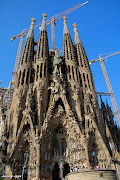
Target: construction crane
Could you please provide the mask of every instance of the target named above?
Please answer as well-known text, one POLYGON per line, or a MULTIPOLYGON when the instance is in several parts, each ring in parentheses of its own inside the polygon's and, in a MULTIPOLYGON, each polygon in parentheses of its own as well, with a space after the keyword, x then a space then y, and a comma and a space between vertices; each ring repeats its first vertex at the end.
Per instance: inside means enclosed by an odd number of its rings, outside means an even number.
POLYGON ((102 56, 100 54, 99 57, 97 60, 93 60, 89 62, 90 65, 95 62, 100 61, 101 68, 103 72, 103 73, 106 83, 108 90, 108 91, 110 94, 110 96, 114 112, 115 115, 119 126, 120 128, 120 116, 118 112, 119 112, 116 101, 114 95, 111 84, 110 85, 110 81, 104 64, 104 60, 108 58, 109 57, 119 54, 120 54, 120 51, 117 52, 113 53, 104 57, 100 57, 102 56))
POLYGON ((109 96, 113 93, 100 92, 96 92, 97 95, 99 96, 103 95, 101 96, 109 96))
MULTIPOLYGON (((60 13, 57 14, 46 20, 46 25, 47 25, 51 24, 52 38, 52 50, 55 51, 55 29, 54 31, 55 22, 64 16, 72 12, 88 3, 88 1, 85 2, 81 4, 82 3, 79 3, 77 4, 60 13)), ((22 31, 23 32, 19 34, 15 36, 15 34, 11 39, 12 42, 13 40, 18 38, 19 36, 20 38, 20 40, 18 49, 15 63, 14 70, 12 74, 12 84, 15 84, 16 80, 17 74, 19 63, 19 62, 21 51, 22 46, 23 38, 29 30, 29 28, 25 29, 22 31)), ((40 23, 35 26, 33 27, 36 28, 38 27, 41 26, 42 23, 40 23)))
POLYGON ((118 111, 113 113, 114 114, 119 114, 120 112, 120 108, 118 111))

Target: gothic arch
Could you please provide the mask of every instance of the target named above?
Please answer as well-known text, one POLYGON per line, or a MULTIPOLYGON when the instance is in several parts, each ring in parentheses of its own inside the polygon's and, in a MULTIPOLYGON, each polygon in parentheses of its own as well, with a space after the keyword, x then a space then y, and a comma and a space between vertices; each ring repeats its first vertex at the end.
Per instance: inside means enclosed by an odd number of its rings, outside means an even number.
MULTIPOLYGON (((56 97, 52 97, 57 101, 52 101, 51 105, 49 106, 47 114, 43 124, 42 129, 40 136, 40 137, 43 142, 44 145, 46 139, 48 140, 48 138, 46 138, 45 140, 45 137, 51 137, 51 141, 52 140, 54 132, 55 129, 59 126, 63 127, 65 131, 66 142, 67 144, 66 154, 65 155, 67 159, 68 157, 68 162, 69 164, 69 159, 71 159, 71 164, 69 165, 73 166, 77 164, 75 164, 76 159, 81 159, 78 161, 84 162, 86 161, 86 162, 87 166, 89 162, 87 162, 88 152, 86 151, 87 149, 87 144, 82 137, 83 136, 76 120, 72 111, 71 110, 66 98, 64 95, 61 95, 57 96, 56 94, 56 97), (56 103, 59 98, 60 98, 63 103, 65 108, 64 113, 60 114, 58 113, 60 112, 55 113, 51 113, 55 110, 56 103), (75 152, 75 149, 77 149, 77 152, 75 152), (52 114, 54 115, 49 115, 52 114), (52 123, 52 127, 51 125, 52 123), (82 156, 82 160, 81 158, 82 156)), ((47 141, 46 144, 48 143, 47 141)))
POLYGON ((32 120, 29 114, 28 116, 27 113, 23 115, 23 119, 22 119, 20 127, 18 131, 18 138, 21 132, 22 133, 23 130, 25 125, 28 124, 30 125, 30 128, 33 138, 35 137, 35 133, 33 125, 32 120))
POLYGON ((36 174, 37 170, 36 163, 37 165, 38 150, 38 146, 39 146, 35 141, 35 133, 33 128, 32 123, 30 119, 27 118, 29 117, 23 117, 26 119, 23 119, 23 124, 22 122, 17 137, 13 151, 14 153, 12 158, 13 160, 12 164, 14 164, 14 170, 12 170, 14 175, 17 171, 22 174, 23 167, 24 165, 24 169, 26 169, 24 176, 24 179, 30 176, 30 169, 32 169, 33 174, 36 174), (27 159, 25 163, 25 156, 26 152, 28 155, 26 157, 27 159), (19 157, 18 155, 19 152, 19 157), (29 164, 28 162, 29 160, 29 164))
POLYGON ((65 110, 64 104, 61 98, 59 97, 57 101, 56 100, 55 109, 58 108, 59 105, 65 110))

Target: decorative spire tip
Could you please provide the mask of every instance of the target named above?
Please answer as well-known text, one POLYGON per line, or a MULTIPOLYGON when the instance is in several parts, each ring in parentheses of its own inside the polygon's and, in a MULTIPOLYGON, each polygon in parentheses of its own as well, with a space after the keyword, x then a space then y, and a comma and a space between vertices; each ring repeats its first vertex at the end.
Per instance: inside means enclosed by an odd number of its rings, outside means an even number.
POLYGON ((67 17, 65 15, 61 18, 64 20, 64 24, 67 23, 66 19, 67 21, 67 17))
POLYGON ((42 15, 44 20, 45 18, 46 20, 47 15, 48 14, 44 13, 42 15))
POLYGON ((77 28, 77 24, 75 22, 72 26, 74 27, 75 39, 75 44, 81 43, 81 42, 78 32, 77 28))
POLYGON ((78 31, 77 30, 77 24, 75 22, 72 26, 74 27, 74 32, 78 31))
POLYGON ((75 28, 78 26, 76 25, 78 24, 74 23, 71 25, 75 28))
POLYGON ((44 13, 42 14, 43 18, 41 28, 40 30, 43 31, 43 30, 47 30, 46 27, 46 20, 47 14, 44 13))
POLYGON ((33 18, 31 18, 31 22, 36 22, 36 20, 33 16, 33 18))

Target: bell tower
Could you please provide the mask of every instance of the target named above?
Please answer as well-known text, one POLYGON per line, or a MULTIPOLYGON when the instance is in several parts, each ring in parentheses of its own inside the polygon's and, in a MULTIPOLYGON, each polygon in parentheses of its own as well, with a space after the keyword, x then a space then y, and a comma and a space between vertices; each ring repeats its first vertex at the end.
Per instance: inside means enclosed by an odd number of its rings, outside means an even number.
POLYGON ((26 39, 25 44, 23 48, 20 60, 17 76, 16 86, 14 90, 12 101, 10 108, 8 111, 8 133, 11 140, 11 145, 14 140, 14 139, 17 135, 22 119, 23 115, 22 113, 25 108, 25 105, 27 93, 29 86, 30 82, 31 84, 33 80, 33 73, 32 68, 33 70, 34 49, 34 28, 35 18, 32 18, 30 28, 26 39))
POLYGON ((68 90, 68 100, 73 111, 76 115, 77 119, 78 117, 78 122, 81 129, 82 129, 84 119, 83 114, 84 108, 83 110, 82 87, 80 83, 81 81, 81 77, 79 71, 77 62, 77 58, 74 45, 73 44, 70 34, 67 24, 67 19, 64 15, 64 22, 63 39, 63 56, 65 60, 67 75, 66 73, 67 78, 68 90))
POLYGON ((35 77, 34 92, 35 97, 36 95, 35 102, 36 103, 38 103, 35 106, 38 112, 38 117, 39 125, 38 123, 39 128, 40 128, 43 122, 47 110, 48 104, 47 106, 48 98, 48 89, 49 83, 48 78, 49 68, 48 70, 49 64, 49 54, 48 39, 47 34, 46 19, 47 15, 45 13, 41 16, 43 16, 42 24, 40 30, 39 38, 37 44, 36 56, 35 61, 34 67, 35 71, 35 77))
POLYGON ((75 36, 75 47, 77 56, 78 66, 80 78, 80 85, 82 88, 83 107, 83 109, 85 118, 83 122, 83 126, 86 130, 87 129, 89 124, 88 115, 92 113, 94 110, 94 117, 96 122, 99 122, 100 129, 103 128, 103 124, 100 113, 99 109, 99 105, 98 102, 95 88, 93 80, 93 78, 90 67, 86 53, 79 36, 77 28, 77 24, 73 24, 75 36))

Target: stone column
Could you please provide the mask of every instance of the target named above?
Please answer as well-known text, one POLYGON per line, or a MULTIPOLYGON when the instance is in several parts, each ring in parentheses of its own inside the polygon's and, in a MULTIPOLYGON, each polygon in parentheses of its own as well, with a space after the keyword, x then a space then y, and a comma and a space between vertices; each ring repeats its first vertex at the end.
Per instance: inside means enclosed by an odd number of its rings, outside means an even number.
POLYGON ((59 172, 60 180, 62 180, 63 176, 63 162, 61 158, 59 164, 60 171, 59 172))
MULTIPOLYGON (((39 180, 40 176, 40 147, 37 147, 37 156, 36 169, 36 180, 39 180)), ((39 146, 39 145, 38 144, 38 146, 39 146)))
POLYGON ((10 167, 10 164, 6 164, 5 169, 4 175, 7 177, 4 177, 4 180, 10 180, 10 176, 12 179, 13 175, 10 167))

